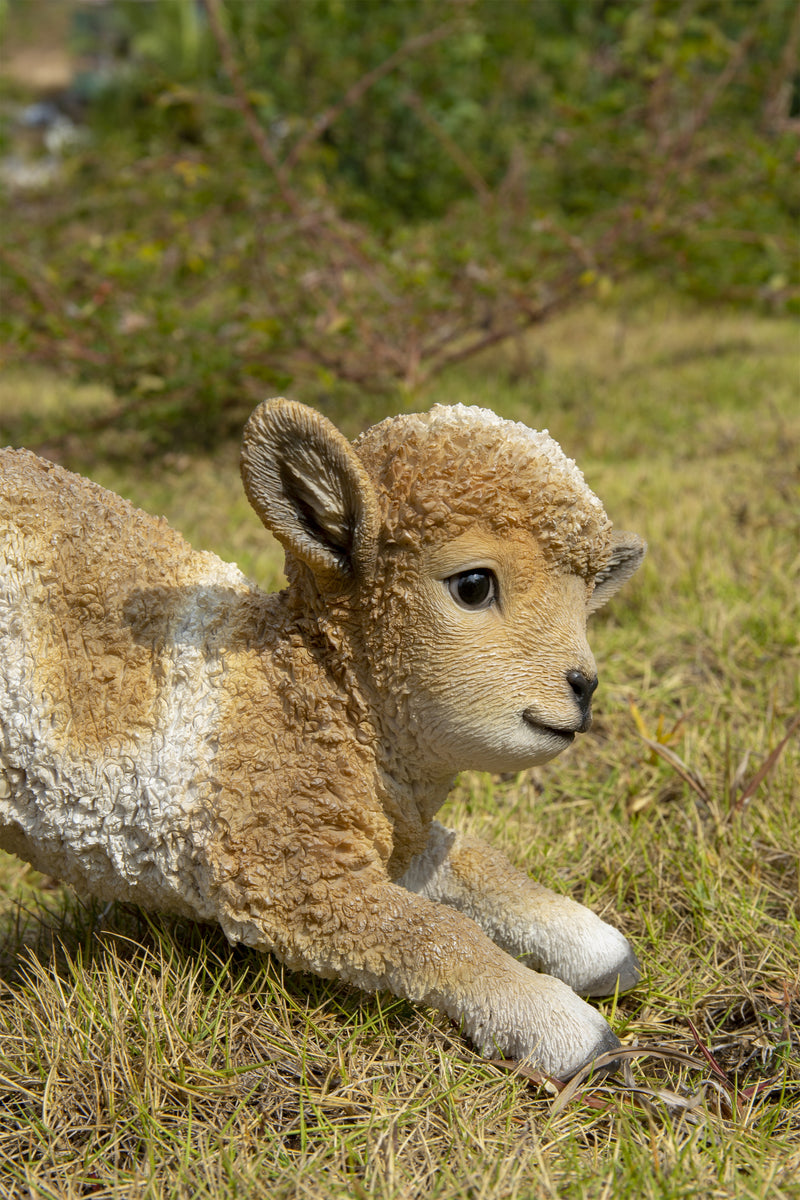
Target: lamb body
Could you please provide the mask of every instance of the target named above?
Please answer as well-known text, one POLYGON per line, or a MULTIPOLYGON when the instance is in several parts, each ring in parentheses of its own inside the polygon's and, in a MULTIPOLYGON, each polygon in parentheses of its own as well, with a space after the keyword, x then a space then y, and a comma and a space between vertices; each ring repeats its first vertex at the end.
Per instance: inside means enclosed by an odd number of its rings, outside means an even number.
POLYGON ((553 758, 587 725, 596 669, 586 639, 586 618, 637 568, 645 548, 635 535, 613 533, 601 504, 553 440, 477 408, 436 408, 426 415, 389 418, 351 444, 319 413, 279 399, 258 407, 245 430, 241 471, 251 504, 285 547, 288 588, 268 596, 212 554, 195 552, 165 522, 138 512, 122 499, 25 451, 0 451, 0 845, 87 893, 219 922, 230 939, 273 952, 288 965, 432 1004, 457 1020, 482 1052, 529 1058, 544 1071, 564 1078, 617 1041, 602 1018, 576 994, 601 995, 637 982, 637 964, 626 939, 583 907, 534 883, 488 846, 446 829, 433 820, 459 769, 517 770, 553 758))

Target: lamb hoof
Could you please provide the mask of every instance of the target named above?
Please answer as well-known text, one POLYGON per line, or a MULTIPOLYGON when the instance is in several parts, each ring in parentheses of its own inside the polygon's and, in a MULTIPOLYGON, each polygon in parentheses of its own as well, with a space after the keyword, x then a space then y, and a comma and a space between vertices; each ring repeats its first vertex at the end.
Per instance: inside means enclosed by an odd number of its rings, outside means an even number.
POLYGON ((593 997, 602 997, 613 995, 617 990, 620 994, 630 990, 640 982, 642 975, 642 970, 640 962, 629 946, 625 957, 611 969, 605 972, 580 989, 582 995, 593 997))
MULTIPOLYGON (((621 1047, 620 1041, 612 1031, 608 1029, 593 1050, 591 1055, 585 1059, 583 1063, 571 1070, 565 1078, 565 1082, 589 1066, 595 1059, 608 1052, 616 1050, 621 1047)), ((620 1068, 621 1064, 620 1060, 613 1060, 594 1069, 592 1076, 597 1077, 617 1072, 620 1068)))

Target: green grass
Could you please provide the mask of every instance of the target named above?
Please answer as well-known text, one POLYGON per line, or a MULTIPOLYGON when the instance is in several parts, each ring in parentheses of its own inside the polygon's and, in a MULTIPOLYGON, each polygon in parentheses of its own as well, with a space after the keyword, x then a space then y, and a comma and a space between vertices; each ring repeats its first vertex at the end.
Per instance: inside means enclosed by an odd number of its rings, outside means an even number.
MULTIPOLYGON (((685 309, 667 300, 631 294, 613 305, 576 311, 546 326, 526 346, 490 357, 414 400, 415 408, 443 399, 479 403, 552 432, 579 462, 616 522, 646 535, 651 552, 640 575, 591 624, 601 677, 594 729, 557 762, 514 779, 465 774, 442 816, 491 840, 544 882, 583 900, 630 935, 646 968, 645 980, 632 994, 601 1005, 628 1046, 690 1054, 695 1066, 645 1054, 620 1077, 584 1089, 558 1112, 552 1094, 504 1066, 482 1062, 446 1019, 388 996, 366 997, 339 985, 285 973, 276 963, 227 944, 218 930, 82 904, 14 859, 2 859, 0 981, 0 1197, 346 1197, 547 1200, 705 1197, 800 1198, 800 732, 792 736, 757 787, 747 787, 800 710, 798 632, 800 568, 800 420, 797 327, 786 321, 685 309), (697 1046, 692 1026, 725 1077, 720 1079, 697 1046)), ((195 544, 234 559, 267 587, 279 580, 281 556, 241 497, 234 446, 204 458, 176 454, 150 464, 128 461, 108 441, 57 446, 61 458, 179 526, 195 544)), ((28 375, 0 380, 0 434, 26 420, 34 442, 48 444, 48 421, 66 404, 97 412, 114 398, 28 375)))

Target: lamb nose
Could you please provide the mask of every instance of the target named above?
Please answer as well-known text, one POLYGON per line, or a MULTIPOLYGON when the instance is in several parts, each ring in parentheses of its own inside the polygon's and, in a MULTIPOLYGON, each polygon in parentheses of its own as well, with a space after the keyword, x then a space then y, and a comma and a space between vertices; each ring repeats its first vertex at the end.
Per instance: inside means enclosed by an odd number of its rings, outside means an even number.
POLYGON ((575 670, 567 673, 567 680, 575 695, 584 718, 588 716, 592 696, 598 684, 597 676, 589 680, 582 672, 575 670))

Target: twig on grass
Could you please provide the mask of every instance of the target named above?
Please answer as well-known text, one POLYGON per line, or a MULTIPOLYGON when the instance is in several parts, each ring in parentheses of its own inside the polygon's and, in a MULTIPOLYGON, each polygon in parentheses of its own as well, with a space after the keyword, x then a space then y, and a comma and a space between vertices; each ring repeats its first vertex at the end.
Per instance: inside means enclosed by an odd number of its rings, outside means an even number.
POLYGON ((612 1097, 633 1108, 650 1111, 649 1101, 656 1100, 696 1121, 706 1095, 703 1085, 689 1095, 683 1095, 671 1089, 636 1084, 627 1065, 631 1061, 644 1058, 655 1058, 700 1071, 711 1071, 712 1077, 704 1082, 715 1094, 715 1109, 722 1118, 728 1120, 743 1120, 759 1095, 774 1088, 778 1082, 777 1076, 743 1089, 727 1075, 703 1041, 690 1019, 688 1025, 702 1058, 671 1046, 623 1047, 608 1051, 589 1063, 567 1082, 543 1074, 523 1062, 498 1058, 487 1060, 493 1065, 529 1080, 534 1085, 556 1093, 550 1112, 551 1119, 559 1115, 577 1098, 589 1108, 602 1112, 612 1107, 612 1097), (614 1084, 604 1073, 606 1068, 615 1066, 622 1061, 625 1065, 625 1083, 614 1084), (591 1090, 581 1090, 588 1081, 591 1090), (606 1099, 599 1093, 610 1093, 606 1099))
MULTIPOLYGON (((702 1069, 705 1065, 704 1061, 683 1051, 670 1047, 621 1047, 604 1053, 585 1066, 565 1084, 560 1087, 559 1094, 554 1101, 551 1110, 551 1117, 555 1117, 566 1108, 579 1093, 583 1084, 599 1074, 602 1070, 620 1061, 629 1061, 641 1058, 656 1058, 677 1063, 696 1069, 702 1069)), ((620 1088, 621 1094, 626 1094, 625 1085, 620 1088)))
POLYGON ((710 805, 711 795, 707 784, 701 775, 687 766, 674 750, 660 742, 650 738, 639 732, 640 739, 651 751, 668 763, 679 776, 697 795, 706 805, 710 805))
MULTIPOLYGON (((635 704, 631 701, 629 705, 640 740, 655 754, 668 763, 679 776, 707 806, 711 804, 711 791, 704 778, 696 771, 687 766, 675 751, 662 740, 651 738, 635 704)), ((793 735, 800 727, 800 711, 791 720, 785 735, 747 782, 742 779, 749 754, 749 750, 736 772, 731 787, 732 794, 741 787, 739 797, 730 805, 729 816, 740 813, 773 768, 793 735)))
MULTIPOLYGON (((740 1088, 722 1068, 711 1051, 703 1042, 696 1027, 689 1017, 687 1022, 697 1047, 711 1070, 719 1086, 725 1093, 731 1118, 735 1114, 743 1118, 747 1109, 758 1095, 773 1088, 777 1082, 777 1077, 773 1077, 746 1088, 740 1088)), ((729 1115, 723 1112, 723 1116, 729 1115)))
POLYGON ((767 757, 761 766, 744 785, 738 798, 731 806, 731 814, 740 813, 749 799, 754 795, 758 788, 775 765, 792 736, 800 727, 800 713, 797 713, 791 721, 784 737, 767 757))
POLYGON ((604 1069, 617 1063, 621 1060, 632 1060, 643 1057, 657 1057, 701 1070, 705 1065, 703 1061, 683 1051, 669 1047, 621 1047, 606 1052, 590 1062, 567 1082, 544 1074, 531 1067, 524 1061, 496 1058, 485 1060, 490 1064, 526 1078, 535 1085, 545 1087, 548 1091, 558 1093, 551 1114, 555 1115, 567 1106, 578 1092, 583 1083, 595 1076, 605 1081, 604 1069))

